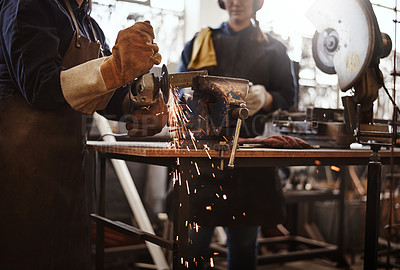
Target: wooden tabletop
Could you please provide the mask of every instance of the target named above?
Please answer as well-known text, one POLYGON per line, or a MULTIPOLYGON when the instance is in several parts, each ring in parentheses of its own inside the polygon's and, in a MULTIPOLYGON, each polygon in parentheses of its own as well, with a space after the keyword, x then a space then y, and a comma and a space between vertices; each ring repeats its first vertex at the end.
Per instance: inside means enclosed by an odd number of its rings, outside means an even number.
MULTIPOLYGON (((109 142, 99 141, 87 141, 88 149, 104 153, 126 155, 131 156, 153 158, 221 158, 221 152, 216 150, 194 149, 172 149, 169 142, 150 142, 128 141, 109 142)), ((333 159, 348 158, 355 159, 360 158, 364 161, 369 159, 372 151, 368 149, 284 149, 279 149, 256 147, 246 147, 240 146, 236 154, 236 159, 249 158, 292 158, 301 159, 305 158, 320 159, 333 159)), ((388 158, 392 155, 392 150, 380 150, 379 155, 383 158, 388 158)), ((400 158, 400 149, 396 148, 393 153, 396 158, 400 158)), ((224 158, 229 158, 230 150, 224 152, 224 158)))

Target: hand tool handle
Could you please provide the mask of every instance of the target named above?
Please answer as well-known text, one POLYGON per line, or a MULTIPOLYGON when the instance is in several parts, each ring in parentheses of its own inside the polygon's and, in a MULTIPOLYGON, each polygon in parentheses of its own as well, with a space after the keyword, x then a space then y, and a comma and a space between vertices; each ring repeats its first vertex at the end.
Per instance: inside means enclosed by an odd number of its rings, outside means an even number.
POLYGON ((241 118, 238 118, 234 136, 233 140, 233 144, 230 159, 228 164, 228 168, 233 169, 234 167, 234 161, 236 153, 236 151, 238 146, 238 142, 242 120, 241 118))

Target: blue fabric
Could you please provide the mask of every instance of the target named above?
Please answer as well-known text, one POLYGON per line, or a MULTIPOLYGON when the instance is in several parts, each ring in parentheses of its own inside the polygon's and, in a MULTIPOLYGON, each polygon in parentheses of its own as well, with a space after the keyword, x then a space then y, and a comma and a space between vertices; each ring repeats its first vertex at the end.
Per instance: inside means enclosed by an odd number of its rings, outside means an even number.
MULTIPOLYGON (((49 110, 59 108, 67 104, 62 93, 60 83, 60 72, 64 69, 61 65, 63 57, 67 50, 74 32, 74 25, 63 0, 0 0, 0 7, 0 98, 20 92, 31 105, 39 109, 49 110)), ((94 39, 89 22, 88 9, 85 1, 80 9, 75 0, 69 0, 72 7, 82 35, 93 41, 94 39)), ((121 96, 125 96, 128 90, 120 88, 115 94, 104 113, 116 115, 121 114, 121 96)), ((105 42, 104 34, 96 22, 91 19, 96 36, 100 41, 106 55, 111 55, 109 47, 105 42)))
MULTIPOLYGON (((259 229, 259 226, 248 226, 244 227, 229 227, 225 228, 227 239, 228 255, 227 260, 228 266, 228 270, 256 270, 257 264, 257 241, 256 241, 259 229)), ((198 229, 198 231, 193 228, 189 229, 189 240, 193 241, 190 243, 195 243, 196 247, 190 246, 189 249, 189 260, 194 263, 190 269, 200 269, 198 270, 206 269, 206 266, 210 264, 210 256, 213 257, 210 253, 209 247, 214 231, 215 227, 203 226, 198 229), (195 262, 192 261, 194 257, 195 262)))

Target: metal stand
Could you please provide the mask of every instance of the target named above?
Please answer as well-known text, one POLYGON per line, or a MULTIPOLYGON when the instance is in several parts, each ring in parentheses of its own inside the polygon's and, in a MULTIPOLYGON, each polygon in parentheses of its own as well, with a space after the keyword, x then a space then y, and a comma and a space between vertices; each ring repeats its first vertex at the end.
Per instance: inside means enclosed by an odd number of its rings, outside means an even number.
POLYGON ((378 145, 372 145, 371 148, 373 152, 372 152, 368 166, 367 200, 366 211, 365 237, 364 256, 364 270, 373 270, 377 269, 377 253, 378 241, 379 219, 380 196, 381 176, 381 163, 380 158, 378 152, 382 146, 378 145))
MULTIPOLYGON (((105 231, 104 224, 96 223, 96 256, 95 260, 96 270, 104 270, 104 241, 105 231)), ((105 170, 106 160, 102 157, 97 154, 97 158, 99 174, 100 190, 98 206, 98 215, 105 215, 105 170)))
MULTIPOLYGON (((145 233, 155 234, 154 230, 142 202, 125 161, 122 160, 110 159, 122 187, 134 216, 135 217, 140 229, 145 233)), ((96 222, 96 269, 104 269, 104 225, 110 225, 106 222, 98 222, 99 220, 92 216, 92 217, 96 222)), ((157 269, 171 269, 159 244, 154 244, 154 240, 146 238, 146 245, 157 269)), ((100 155, 98 159, 100 174, 100 198, 98 215, 104 217, 105 215, 105 157, 100 155)), ((101 135, 113 133, 106 119, 97 114, 93 115, 101 135)), ((107 140, 113 142, 117 141, 112 137, 108 137, 107 140)))

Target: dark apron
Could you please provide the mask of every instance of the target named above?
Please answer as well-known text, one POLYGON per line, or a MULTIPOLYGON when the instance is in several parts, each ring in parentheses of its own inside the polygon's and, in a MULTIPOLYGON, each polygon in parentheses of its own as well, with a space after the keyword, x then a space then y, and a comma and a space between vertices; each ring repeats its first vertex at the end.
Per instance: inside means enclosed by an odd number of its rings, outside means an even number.
POLYGON ((191 190, 197 190, 190 195, 190 205, 195 207, 190 208, 191 221, 195 221, 201 226, 214 226, 218 225, 225 226, 235 226, 262 225, 268 227, 273 227, 285 221, 285 216, 284 199, 280 180, 276 175, 276 170, 272 167, 252 167, 236 168, 232 170, 226 169, 221 172, 216 169, 208 171, 206 167, 202 167, 200 176, 194 174, 191 184, 191 190), (214 172, 213 177, 210 173, 214 172))
MULTIPOLYGON (((66 105, 62 108, 50 111, 42 111, 31 107, 20 93, 0 100, 0 242, 2 246, 0 253, 0 269, 89 269, 90 264, 89 231, 85 184, 83 170, 83 146, 82 115, 66 105)), ((68 68, 95 58, 99 57, 99 45, 91 42, 77 33, 72 40, 68 50, 64 57, 63 66, 68 68)))

